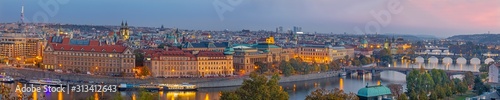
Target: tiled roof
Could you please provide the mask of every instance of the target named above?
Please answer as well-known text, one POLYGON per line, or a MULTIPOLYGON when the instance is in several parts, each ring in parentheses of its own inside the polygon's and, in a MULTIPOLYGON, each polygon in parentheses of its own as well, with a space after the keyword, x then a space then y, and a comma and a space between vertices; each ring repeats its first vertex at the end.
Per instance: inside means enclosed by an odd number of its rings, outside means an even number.
POLYGON ((224 57, 226 56, 222 53, 224 52, 217 52, 205 51, 201 51, 196 55, 199 57, 224 57))
POLYGON ((229 44, 228 42, 216 43, 204 42, 196 43, 192 43, 188 42, 184 44, 183 48, 210 48, 208 47, 213 48, 224 48, 228 46, 229 44))
POLYGON ((111 53, 123 53, 126 49, 127 47, 120 45, 101 45, 103 46, 95 45, 79 45, 61 44, 57 44, 53 43, 51 44, 50 44, 55 51, 73 51, 90 52, 94 52, 111 53))

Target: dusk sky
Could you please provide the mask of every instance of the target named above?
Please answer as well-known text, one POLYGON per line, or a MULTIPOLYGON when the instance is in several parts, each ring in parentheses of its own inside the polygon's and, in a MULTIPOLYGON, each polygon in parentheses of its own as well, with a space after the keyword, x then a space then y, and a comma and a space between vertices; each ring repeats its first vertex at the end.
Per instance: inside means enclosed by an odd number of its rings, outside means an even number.
MULTIPOLYGON (((269 30, 274 31, 276 27, 283 26, 285 30, 290 29, 294 26, 301 26, 304 32, 336 33, 365 34, 355 30, 357 26, 363 32, 374 34, 365 30, 365 25, 375 25, 373 24, 366 24, 372 21, 376 23, 380 26, 379 34, 391 33, 398 34, 415 34, 434 35, 440 37, 445 37, 460 34, 475 34, 491 32, 492 33, 500 33, 500 0, 228 0, 231 1, 240 1, 242 2, 231 3, 226 0, 144 0, 140 2, 137 0, 24 0, 25 10, 25 19, 32 22, 37 13, 40 15, 47 15, 49 23, 89 24, 98 25, 119 25, 122 20, 127 20, 130 26, 145 26, 158 27, 162 25, 166 27, 175 27, 185 29, 218 30, 222 30, 226 29, 233 30, 249 29, 254 30, 269 30), (378 13, 381 11, 389 11, 390 5, 397 4, 399 1, 401 10, 399 13, 389 13, 392 18, 381 17, 390 21, 386 26, 380 25, 376 18, 372 16, 371 11, 378 13), (48 1, 66 1, 56 4, 58 10, 52 13, 43 9, 45 5, 39 4, 48 1), (233 11, 226 11, 220 17, 217 12, 214 4, 225 5, 233 11)), ((16 22, 20 20, 21 4, 21 0, 0 0, 0 22, 16 22)), ((53 9, 54 5, 49 7, 53 9)), ((376 29, 372 27, 371 30, 376 29)))

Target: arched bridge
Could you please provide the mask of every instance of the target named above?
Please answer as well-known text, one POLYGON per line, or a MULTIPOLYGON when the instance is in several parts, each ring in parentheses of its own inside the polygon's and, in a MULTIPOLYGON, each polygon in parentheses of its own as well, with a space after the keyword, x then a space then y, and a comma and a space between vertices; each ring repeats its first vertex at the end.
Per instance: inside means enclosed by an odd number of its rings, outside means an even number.
MULTIPOLYGON (((377 76, 380 75, 380 72, 387 71, 394 71, 399 72, 404 74, 409 75, 409 73, 413 70, 420 70, 420 68, 409 68, 391 67, 346 67, 344 68, 347 74, 350 74, 355 72, 368 73, 372 73, 373 76, 377 76)), ((449 76, 456 75, 462 75, 469 71, 453 70, 444 70, 449 76)), ((479 75, 481 73, 479 72, 471 72, 475 75, 479 75)), ((429 71, 433 69, 425 69, 425 70, 429 71)))

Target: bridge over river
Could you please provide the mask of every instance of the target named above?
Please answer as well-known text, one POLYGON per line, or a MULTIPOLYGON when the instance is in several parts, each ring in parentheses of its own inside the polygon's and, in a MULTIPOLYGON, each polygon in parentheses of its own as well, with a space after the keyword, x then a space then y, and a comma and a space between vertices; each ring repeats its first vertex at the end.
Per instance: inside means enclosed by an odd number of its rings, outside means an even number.
MULTIPOLYGON (((361 74, 368 73, 372 73, 373 76, 379 76, 380 74, 380 72, 389 71, 394 71, 402 73, 407 75, 413 70, 420 70, 420 68, 409 68, 391 67, 346 67, 344 68, 347 74, 357 73, 361 74)), ((456 75, 462 75, 469 71, 455 70, 444 70, 449 76, 456 75)), ((481 73, 479 72, 471 72, 475 75, 479 75, 481 73)), ((429 71, 432 69, 426 69, 425 70, 429 71)))

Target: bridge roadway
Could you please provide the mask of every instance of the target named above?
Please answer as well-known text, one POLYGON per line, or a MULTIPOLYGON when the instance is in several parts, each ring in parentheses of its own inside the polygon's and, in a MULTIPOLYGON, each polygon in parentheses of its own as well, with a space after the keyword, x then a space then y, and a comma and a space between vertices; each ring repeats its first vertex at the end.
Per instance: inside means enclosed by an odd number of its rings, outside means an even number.
MULTIPOLYGON (((360 71, 364 73, 368 72, 373 74, 373 76, 377 76, 380 75, 380 72, 387 71, 394 71, 402 73, 407 75, 413 70, 418 70, 421 68, 410 68, 392 67, 346 67, 344 68, 347 74, 350 74, 356 72, 360 72, 360 71)), ((444 70, 447 74, 451 76, 452 75, 462 75, 469 71, 453 70, 444 70)), ((481 73, 479 72, 471 72, 475 75, 479 75, 481 73)), ((433 70, 431 69, 424 69, 428 71, 433 70)))

